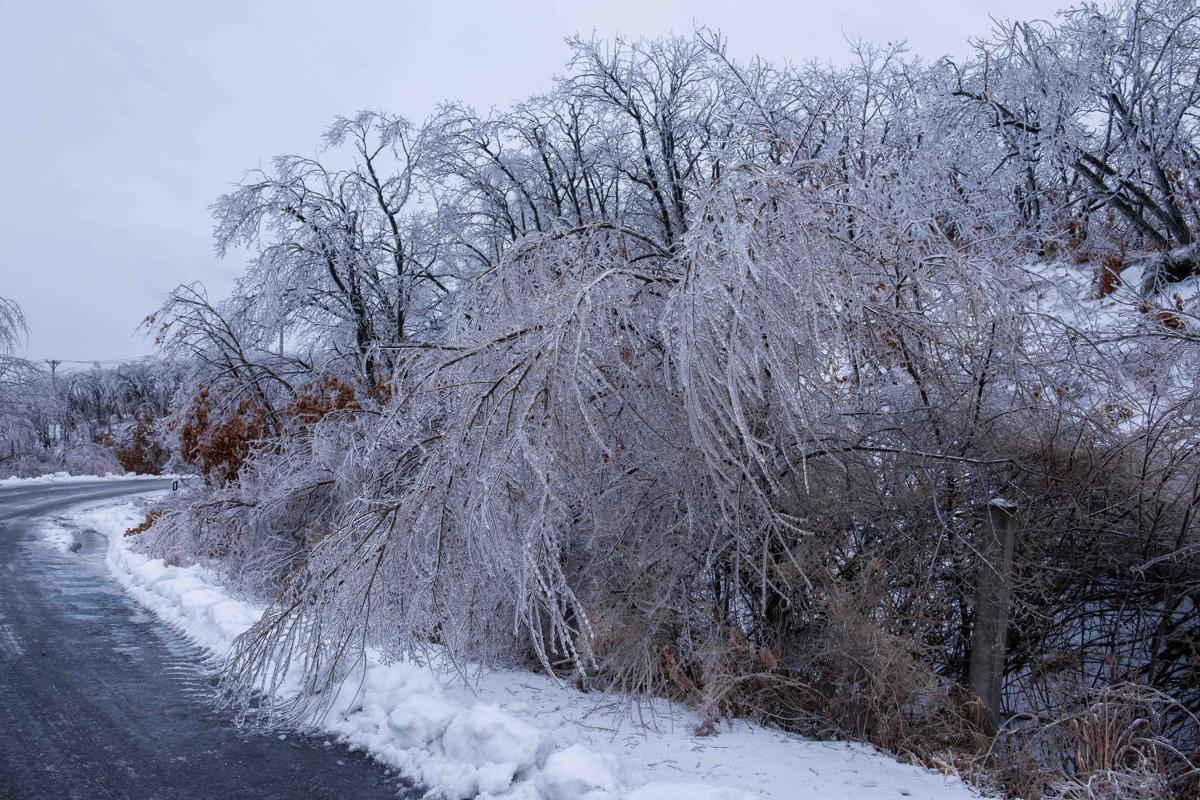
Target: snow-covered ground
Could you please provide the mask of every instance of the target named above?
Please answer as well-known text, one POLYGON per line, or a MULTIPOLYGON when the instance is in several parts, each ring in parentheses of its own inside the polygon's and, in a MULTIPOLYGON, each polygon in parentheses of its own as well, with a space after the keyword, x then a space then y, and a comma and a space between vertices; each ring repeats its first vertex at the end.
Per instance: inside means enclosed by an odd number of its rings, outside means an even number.
MULTIPOLYGON (((466 683, 453 673, 406 662, 388 664, 372 657, 364 673, 349 681, 319 726, 432 788, 432 797, 525 800, 871 800, 910 797, 926 800, 968 800, 979 796, 959 780, 901 763, 867 746, 816 741, 741 722, 722 726, 714 736, 694 735, 699 718, 684 706, 661 702, 632 711, 621 699, 582 693, 544 676, 522 671, 493 672, 466 683)), ((73 520, 109 536, 108 565, 133 597, 216 657, 228 654, 235 638, 257 620, 262 610, 225 593, 214 575, 199 566, 175 567, 132 551, 123 532, 143 518, 136 505, 125 503, 76 512, 73 520)))
POLYGON ((122 474, 110 473, 103 476, 87 475, 73 475, 67 472, 57 472, 30 478, 12 477, 0 479, 0 487, 60 483, 87 483, 99 481, 109 481, 138 479, 153 480, 174 477, 170 475, 145 475, 134 473, 126 473, 122 474))

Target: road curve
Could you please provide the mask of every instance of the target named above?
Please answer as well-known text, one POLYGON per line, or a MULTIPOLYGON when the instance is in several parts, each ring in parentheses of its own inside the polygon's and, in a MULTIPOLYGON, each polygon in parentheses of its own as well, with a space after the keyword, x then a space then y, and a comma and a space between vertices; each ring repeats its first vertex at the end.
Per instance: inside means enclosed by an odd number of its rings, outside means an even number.
POLYGON ((80 550, 63 554, 42 541, 38 526, 73 506, 169 488, 169 483, 141 480, 0 487, 0 800, 353 800, 418 796, 374 761, 321 738, 255 734, 240 730, 212 708, 209 682, 200 667, 202 654, 123 594, 104 566, 105 538, 93 532, 79 533, 80 550))

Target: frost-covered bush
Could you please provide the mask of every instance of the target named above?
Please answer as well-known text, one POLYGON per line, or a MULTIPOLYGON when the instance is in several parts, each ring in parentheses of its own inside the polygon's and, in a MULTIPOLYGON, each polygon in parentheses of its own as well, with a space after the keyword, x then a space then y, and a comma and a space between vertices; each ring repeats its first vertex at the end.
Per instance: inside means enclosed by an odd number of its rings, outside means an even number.
MULTIPOLYGON (((1168 2, 1074 11, 1056 27, 999 27, 992 50, 964 63, 910 61, 901 48, 856 47, 852 68, 735 63, 713 34, 642 42, 573 40, 570 67, 548 93, 486 118, 450 103, 422 127, 375 112, 337 121, 326 136, 328 158, 282 158, 217 203, 218 245, 255 248, 248 275, 226 302, 182 286, 151 325, 187 371, 170 423, 179 456, 209 476, 207 484, 174 501, 141 537, 156 554, 208 563, 270 608, 242 642, 225 678, 230 698, 246 704, 290 670, 306 677, 305 691, 271 712, 295 715, 325 703, 371 645, 398 659, 434 651, 459 663, 527 663, 586 684, 687 699, 718 717, 748 715, 816 735, 853 735, 924 760, 1003 777, 979 702, 965 690, 990 501, 1001 497, 1018 507, 1003 712, 1067 714, 1056 686, 1130 682, 1176 698, 1159 734, 1184 749, 1197 741, 1193 653, 1197 634, 1197 330, 1189 237, 1195 225, 1195 93, 1164 98, 1174 115, 1106 80, 1135 72, 1161 93, 1198 60, 1194 10, 1168 2), (1149 59, 1112 31, 1141 29, 1162 55, 1149 59), (1098 136, 1098 118, 1120 137, 1098 136)), ((1069 783, 1058 751, 1021 751, 1069 783)), ((1162 762, 1161 784, 1182 786, 1183 761, 1162 762)))
POLYGON ((117 459, 111 448, 91 443, 80 443, 49 448, 41 448, 5 461, 3 476, 34 477, 62 472, 83 476, 88 475, 102 476, 113 474, 123 474, 127 471, 117 459))

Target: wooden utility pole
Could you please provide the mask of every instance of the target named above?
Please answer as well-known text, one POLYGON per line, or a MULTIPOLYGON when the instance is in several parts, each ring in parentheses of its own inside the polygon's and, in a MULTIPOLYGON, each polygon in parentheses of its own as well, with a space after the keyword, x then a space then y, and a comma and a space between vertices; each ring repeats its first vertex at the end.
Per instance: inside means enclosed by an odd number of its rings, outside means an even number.
POLYGON ((57 359, 47 359, 46 363, 50 366, 52 378, 52 386, 57 392, 56 374, 57 367, 63 362, 57 359))
MULTIPOLYGON (((56 374, 58 366, 62 363, 62 360, 56 359, 45 359, 46 363, 50 366, 52 381, 52 390, 57 398, 57 383, 56 374)), ((52 441, 58 441, 62 433, 61 425, 57 422, 50 425, 50 435, 52 441)))
POLYGON ((997 497, 988 503, 989 518, 978 548, 978 564, 968 679, 969 690, 982 702, 987 718, 981 721, 986 729, 993 731, 999 719, 1008 625, 1008 605, 1011 588, 1011 576, 1016 534, 1016 504, 997 497))

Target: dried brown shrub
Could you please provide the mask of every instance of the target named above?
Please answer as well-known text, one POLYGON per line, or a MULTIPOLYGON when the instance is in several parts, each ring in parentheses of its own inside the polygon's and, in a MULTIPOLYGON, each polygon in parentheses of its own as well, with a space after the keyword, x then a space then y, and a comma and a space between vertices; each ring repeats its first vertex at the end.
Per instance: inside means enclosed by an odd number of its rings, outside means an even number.
POLYGON ((161 510, 153 510, 148 513, 140 524, 125 530, 124 536, 134 536, 142 533, 149 529, 162 515, 161 510))
POLYGON ((822 590, 820 622, 769 642, 755 643, 733 629, 710 649, 697 699, 710 725, 725 717, 743 717, 769 723, 816 738, 848 737, 880 746, 927 766, 942 768, 948 751, 978 752, 988 741, 972 723, 968 701, 953 683, 936 675, 911 639, 892 634, 865 609, 875 607, 880 584, 865 579, 853 587, 829 585, 822 590))
POLYGON ((129 446, 117 447, 116 452, 117 460, 125 471, 139 474, 154 475, 161 474, 161 466, 167 455, 156 435, 153 416, 146 408, 137 412, 129 446))
POLYGON ((1148 687, 1130 683, 1114 683, 1092 688, 1058 687, 1064 694, 1059 710, 1047 718, 1031 713, 1014 718, 977 762, 977 775, 1009 796, 1045 800, 1166 800, 1196 796, 1199 775, 1193 755, 1182 754, 1171 742, 1168 717, 1179 707, 1172 699, 1148 687), (1060 767, 1047 764, 1045 753, 1061 753, 1060 767))
POLYGON ((334 376, 325 376, 320 380, 304 387, 286 408, 284 414, 291 421, 305 425, 317 423, 334 412, 360 410, 354 387, 334 376))
POLYGON ((256 444, 268 434, 265 411, 245 398, 236 407, 221 418, 216 418, 214 405, 207 387, 200 386, 179 428, 179 453, 185 461, 196 466, 209 485, 223 485, 235 481, 239 471, 256 444))
POLYGON ((1097 298, 1103 298, 1109 296, 1121 285, 1120 273, 1124 266, 1124 259, 1120 253, 1113 252, 1105 255, 1100 268, 1094 276, 1093 280, 1097 288, 1097 298))

